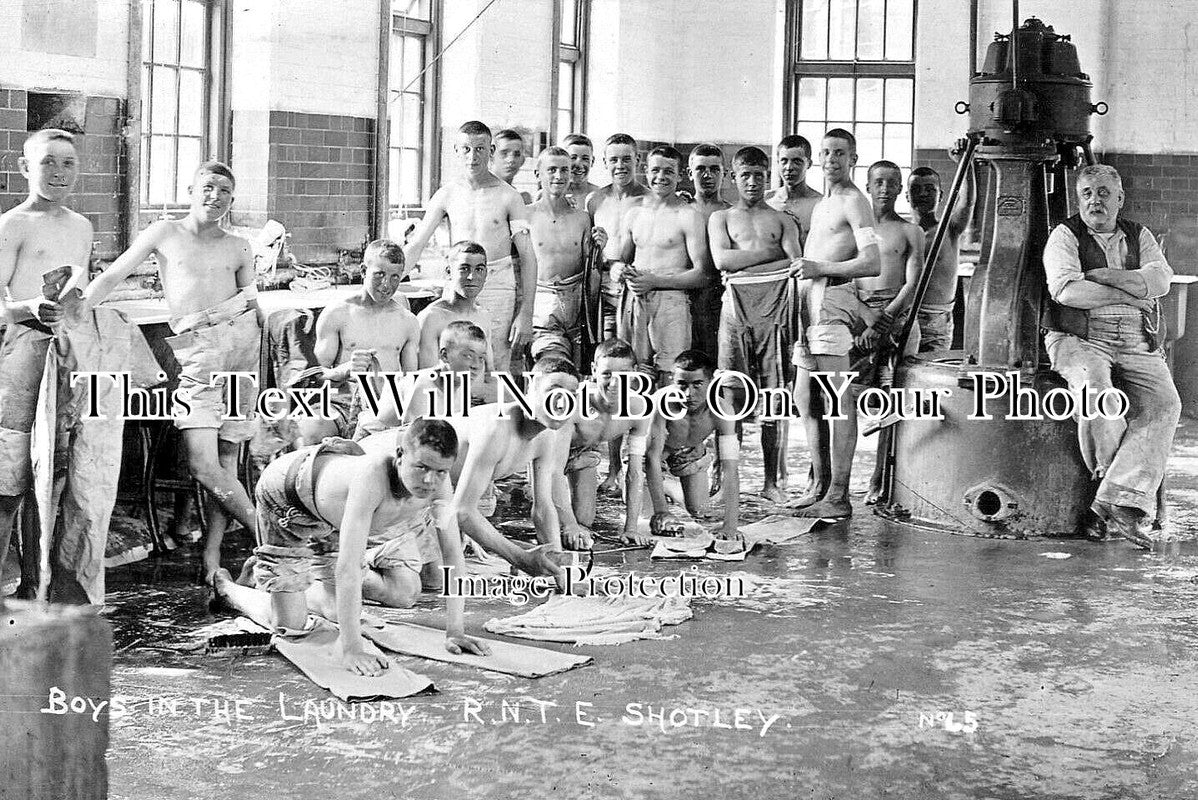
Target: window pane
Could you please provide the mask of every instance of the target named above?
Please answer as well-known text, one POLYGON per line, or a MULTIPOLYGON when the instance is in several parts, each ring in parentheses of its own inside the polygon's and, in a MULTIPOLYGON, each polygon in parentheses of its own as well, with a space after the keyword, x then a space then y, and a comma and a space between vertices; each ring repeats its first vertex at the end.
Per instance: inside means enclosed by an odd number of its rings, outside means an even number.
POLYGON ((556 116, 557 126, 557 134, 559 138, 566 135, 574 130, 573 115, 572 111, 568 109, 559 109, 556 116))
POLYGON ((828 103, 827 114, 828 118, 851 119, 854 111, 853 92, 853 78, 834 78, 828 80, 828 103))
POLYGON ((401 202, 399 174, 400 152, 398 149, 391 149, 389 153, 389 176, 388 201, 390 206, 399 206, 401 202))
POLYGON ((826 59, 828 54, 827 46, 828 30, 828 0, 805 0, 801 5, 802 26, 800 50, 800 58, 808 60, 819 60, 826 59))
MULTIPOLYGON (((800 123, 797 127, 796 132, 807 139, 812 148, 813 154, 817 154, 823 135, 827 128, 824 122, 821 121, 817 122, 808 122, 800 123)), ((818 162, 817 156, 813 161, 818 162)))
POLYGON ((858 164, 866 167, 883 158, 883 151, 882 140, 883 136, 882 125, 877 123, 859 123, 856 127, 855 135, 857 139, 858 164))
POLYGON ((203 120, 203 73, 190 70, 180 70, 179 123, 179 134, 184 135, 202 136, 204 131, 203 120))
POLYGON ((562 0, 561 31, 561 43, 573 46, 577 44, 576 37, 577 14, 578 12, 576 0, 562 0))
POLYGON ((902 166, 907 166, 911 165, 912 137, 912 126, 907 124, 898 125, 888 124, 885 128, 885 134, 884 157, 902 166))
POLYGON ((140 160, 141 202, 143 205, 148 203, 148 185, 150 142, 149 137, 141 137, 140 160))
POLYGON ((196 168, 203 161, 201 147, 201 141, 197 138, 184 138, 178 140, 178 172, 176 184, 176 201, 180 203, 189 202, 187 188, 191 183, 196 168))
POLYGON ((204 4, 195 0, 185 0, 182 4, 182 23, 181 32, 180 63, 187 66, 202 67, 206 64, 204 59, 206 34, 205 28, 206 24, 204 4))
POLYGON ((887 0, 886 60, 912 61, 914 18, 915 14, 912 0, 887 0))
MULTIPOLYGON (((419 147, 422 143, 422 138, 423 104, 419 95, 408 93, 403 96, 402 106, 403 120, 401 132, 403 138, 402 145, 406 147, 419 147)), ((396 145, 402 144, 396 141, 396 145)))
POLYGON ((162 134, 175 133, 175 118, 177 107, 177 89, 176 84, 177 74, 174 69, 162 67, 153 67, 153 95, 151 101, 151 117, 153 121, 152 134, 162 134))
POLYGON ((832 60, 853 60, 855 56, 856 10, 856 0, 830 0, 829 47, 828 58, 832 60))
POLYGON ((391 38, 391 49, 389 55, 388 85, 392 90, 397 91, 401 90, 404 83, 402 74, 405 36, 393 34, 391 38))
POLYGON ((887 79, 885 90, 885 112, 887 121, 912 121, 913 113, 913 79, 887 79))
POLYGON ((161 63, 177 63, 177 55, 179 20, 178 0, 155 0, 154 21, 153 54, 154 61, 161 63))
POLYGON ((172 194, 174 187, 174 141, 172 137, 150 136, 148 180, 148 201, 151 206, 166 205, 173 200, 172 194))
POLYGON ((798 89, 797 117, 801 120, 823 120, 826 115, 826 80, 822 78, 800 78, 798 89))
POLYGON ((421 201, 420 191, 421 177, 421 162, 419 150, 405 148, 401 152, 400 179, 400 186, 401 202, 410 205, 418 205, 421 201))
POLYGON ((558 91, 558 97, 557 104, 560 109, 574 109, 574 65, 567 62, 559 62, 558 91))
POLYGON ((417 83, 409 87, 412 82, 420 73, 423 68, 424 56, 424 41, 421 37, 407 36, 405 39, 403 55, 403 86, 394 88, 415 90, 421 85, 417 83))
POLYGON ((862 78, 857 81, 856 89, 857 93, 856 114, 857 120, 874 121, 883 121, 883 80, 874 78, 862 78))
POLYGON ((857 58, 861 60, 881 60, 883 56, 884 33, 883 29, 885 12, 885 0, 859 0, 857 23, 857 58))
POLYGON ((430 0, 391 0, 392 13, 423 20, 429 20, 430 8, 430 0))

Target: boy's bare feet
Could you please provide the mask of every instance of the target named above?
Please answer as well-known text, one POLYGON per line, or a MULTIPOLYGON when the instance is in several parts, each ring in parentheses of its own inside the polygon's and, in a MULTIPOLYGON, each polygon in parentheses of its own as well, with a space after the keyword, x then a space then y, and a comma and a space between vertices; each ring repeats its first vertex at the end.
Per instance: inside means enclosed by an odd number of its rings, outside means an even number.
POLYGON ((244 562, 237 578, 235 582, 240 585, 253 588, 255 583, 253 577, 253 569, 257 562, 256 556, 251 555, 244 562))
POLYGON ((823 497, 827 490, 827 486, 816 483, 810 485, 801 495, 797 497, 784 502, 783 504, 785 508, 794 509, 801 509, 812 505, 818 502, 823 497))
POLYGON ((834 499, 826 498, 820 501, 797 510, 792 516, 804 518, 817 518, 833 520, 845 519, 852 516, 852 508, 848 498, 840 498, 834 499))
POLYGON ((784 503, 787 499, 788 495, 776 485, 766 485, 759 494, 765 499, 775 503, 784 503))
POLYGON ((597 489, 597 494, 601 496, 618 497, 622 494, 622 475, 618 472, 612 472, 607 475, 597 489))

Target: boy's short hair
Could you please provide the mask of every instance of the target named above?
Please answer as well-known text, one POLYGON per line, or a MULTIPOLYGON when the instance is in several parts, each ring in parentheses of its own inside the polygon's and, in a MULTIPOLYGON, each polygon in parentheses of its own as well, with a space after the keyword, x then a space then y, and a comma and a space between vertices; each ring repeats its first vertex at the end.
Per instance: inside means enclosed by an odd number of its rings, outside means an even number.
POLYGON ((688 155, 688 158, 697 156, 704 157, 717 157, 723 160, 723 151, 717 145, 710 143, 702 143, 695 146, 688 155))
POLYGON ((925 166, 921 166, 913 169, 910 174, 908 180, 918 177, 931 177, 936 179, 938 183, 941 181, 941 177, 935 169, 925 166))
POLYGON ((453 244, 448 252, 446 257, 451 260, 457 256, 463 254, 474 254, 482 256, 484 260, 488 259, 488 255, 484 247, 480 244, 471 240, 460 240, 453 244))
POLYGON ((635 365, 637 361, 635 352, 627 341, 616 337, 612 337, 605 340, 596 346, 593 358, 596 362, 600 358, 625 359, 630 361, 635 365))
POLYGON ((193 183, 198 179, 201 174, 208 173, 221 176, 230 180, 234 187, 236 186, 236 179, 231 169, 227 165, 222 162, 214 160, 209 160, 200 164, 193 173, 193 183))
POLYGON ((503 129, 496 133, 493 138, 496 141, 506 140, 517 141, 524 143, 524 138, 518 131, 509 128, 507 129, 503 129))
POLYGON ((577 379, 581 377, 573 361, 565 357, 558 355, 546 354, 537 359, 530 371, 535 375, 549 375, 557 373, 564 373, 577 379))
POLYGON ((562 157, 569 158, 570 154, 562 147, 554 145, 551 145, 542 150, 538 157, 538 161, 543 157, 547 156, 562 157))
POLYGON ((459 319, 447 324, 439 336, 439 345, 443 347, 450 341, 461 343, 469 341, 476 341, 485 344, 487 340, 486 335, 482 328, 469 320, 459 319))
POLYGON ((842 128, 835 128, 826 132, 823 138, 836 138, 844 140, 848 142, 853 152, 857 151, 857 143, 854 135, 850 132, 842 128))
POLYGON ((613 145, 628 145, 636 149, 637 143, 635 139, 629 135, 624 133, 615 133, 608 137, 604 145, 604 149, 613 145))
POLYGON ((673 363, 674 368, 689 371, 701 370, 710 375, 714 375, 715 364, 711 357, 702 350, 691 349, 682 352, 675 359, 673 363))
POLYGON ((573 145, 582 145, 588 147, 593 151, 594 147, 591 139, 585 135, 580 133, 571 133, 562 139, 562 146, 567 147, 573 145))
POLYGON ((734 156, 732 163, 734 167, 743 166, 762 167, 768 169, 770 164, 769 158, 765 152, 754 146, 747 146, 739 149, 734 156))
POLYGON ((471 120, 464 123, 459 127, 458 132, 469 136, 484 135, 489 138, 493 138, 491 130, 487 125, 480 121, 476 120, 471 120))
POLYGON ((45 128, 30 133, 23 144, 22 153, 25 157, 29 157, 29 152, 36 144, 44 144, 53 141, 62 141, 77 147, 75 135, 65 130, 58 128, 45 128))
POLYGON ((655 156, 674 159, 680 171, 684 165, 685 161, 680 152, 674 147, 667 145, 662 145, 654 148, 648 153, 647 158, 651 158, 655 156))
POLYGON ((453 426, 445 420, 422 417, 413 421, 404 433, 400 443, 399 451, 414 452, 417 447, 423 446, 428 447, 442 457, 456 458, 459 447, 458 437, 453 426))
POLYGON ((867 180, 872 179, 874 171, 877 169, 890 169, 899 172, 901 178, 901 170, 899 166, 893 162, 888 160, 883 159, 877 161, 870 165, 867 172, 867 180))
POLYGON ((382 238, 370 242, 365 248, 363 254, 363 260, 373 255, 377 255, 387 261, 402 267, 406 264, 402 246, 393 240, 382 238))
POLYGON ((796 148, 801 148, 809 161, 812 156, 812 150, 810 142, 806 137, 796 134, 790 134, 782 138, 776 146, 776 150, 796 148))

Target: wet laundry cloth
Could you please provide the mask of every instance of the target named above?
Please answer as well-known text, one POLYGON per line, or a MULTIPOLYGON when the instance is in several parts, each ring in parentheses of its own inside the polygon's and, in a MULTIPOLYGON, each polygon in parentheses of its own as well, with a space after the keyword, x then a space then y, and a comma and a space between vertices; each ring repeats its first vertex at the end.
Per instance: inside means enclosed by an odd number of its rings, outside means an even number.
POLYGON ((475 667, 485 670, 529 678, 537 678, 566 671, 591 662, 592 657, 569 654, 546 648, 522 645, 491 639, 484 639, 491 651, 487 656, 450 653, 446 648, 445 630, 402 622, 387 623, 381 628, 364 628, 364 635, 382 648, 393 652, 442 662, 475 667))
POLYGON ((745 539, 746 549, 750 550, 759 544, 789 545, 808 535, 821 520, 817 518, 800 518, 782 515, 773 515, 741 528, 741 532, 745 539))
POLYGON ((304 636, 295 638, 276 636, 274 642, 276 649, 310 679, 342 700, 349 702, 362 702, 405 697, 436 690, 431 679, 402 667, 393 662, 379 676, 367 677, 350 672, 342 666, 333 646, 339 633, 330 626, 318 629, 304 636))
POLYGON ((164 374, 138 327, 116 310, 99 307, 80 319, 72 319, 58 326, 49 342, 40 376, 35 417, 32 425, 30 463, 40 529, 38 560, 41 566, 39 597, 46 596, 52 601, 104 603, 104 562, 108 529, 116 497, 122 454, 123 388, 109 378, 71 380, 74 372, 127 373, 130 387, 144 388, 162 382, 164 374), (96 397, 89 393, 94 382, 96 397))
POLYGON ((556 596, 531 611, 514 617, 490 619, 484 627, 489 632, 542 641, 571 642, 577 645, 616 645, 641 639, 673 638, 662 634, 662 626, 682 623, 693 616, 687 599, 675 597, 657 598, 637 598, 625 596, 600 597, 556 596))

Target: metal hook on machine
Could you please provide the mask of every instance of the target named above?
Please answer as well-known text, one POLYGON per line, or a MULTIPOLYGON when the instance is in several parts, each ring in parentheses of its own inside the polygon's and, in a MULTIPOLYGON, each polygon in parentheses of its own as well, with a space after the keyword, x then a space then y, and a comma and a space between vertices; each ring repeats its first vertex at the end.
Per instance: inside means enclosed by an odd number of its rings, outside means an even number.
POLYGON ((1107 114, 1109 110, 1109 105, 1103 101, 1098 101, 1100 102, 1091 105, 1090 108, 1091 113, 1096 115, 1103 116, 1107 114))
POLYGON ((954 106, 954 111, 959 115, 967 114, 970 110, 970 104, 965 101, 958 101, 954 106))

